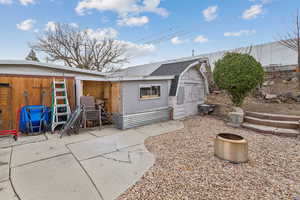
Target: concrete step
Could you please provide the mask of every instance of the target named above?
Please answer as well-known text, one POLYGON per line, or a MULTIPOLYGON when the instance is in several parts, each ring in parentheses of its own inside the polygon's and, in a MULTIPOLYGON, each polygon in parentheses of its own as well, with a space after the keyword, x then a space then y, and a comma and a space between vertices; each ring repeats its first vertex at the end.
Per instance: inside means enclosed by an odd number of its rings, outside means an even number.
POLYGON ((277 128, 297 129, 299 129, 300 131, 300 123, 297 121, 282 121, 276 120, 264 119, 253 117, 246 116, 244 119, 244 121, 249 123, 254 124, 260 125, 269 126, 277 128))
POLYGON ((246 128, 259 132, 268 134, 272 134, 277 135, 291 137, 295 137, 299 136, 299 130, 292 129, 280 128, 276 128, 268 126, 253 124, 246 122, 245 121, 242 125, 242 127, 246 128))
POLYGON ((284 121, 298 121, 300 120, 300 116, 290 115, 275 114, 265 113, 254 112, 246 111, 246 116, 258 118, 271 120, 284 121))

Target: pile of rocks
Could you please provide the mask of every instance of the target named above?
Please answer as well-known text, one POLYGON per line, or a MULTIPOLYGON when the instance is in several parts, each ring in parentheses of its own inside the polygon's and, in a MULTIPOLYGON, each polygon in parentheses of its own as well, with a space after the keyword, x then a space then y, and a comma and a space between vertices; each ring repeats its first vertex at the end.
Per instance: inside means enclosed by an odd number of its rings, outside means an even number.
POLYGON ((284 80, 283 79, 283 83, 287 84, 291 82, 297 83, 298 82, 298 78, 296 77, 292 78, 291 78, 284 80))
MULTIPOLYGON (((300 92, 286 92, 278 94, 271 93, 269 89, 269 88, 275 84, 273 80, 269 80, 264 82, 261 89, 260 90, 260 95, 266 102, 271 103, 300 103, 300 92)), ((284 81, 282 82, 287 84, 291 82, 295 82, 296 85, 298 80, 297 78, 292 78, 288 80, 282 80, 284 81)))
POLYGON ((269 103, 300 103, 300 92, 285 92, 287 93, 277 94, 270 94, 266 93, 261 96, 263 96, 265 101, 269 103))

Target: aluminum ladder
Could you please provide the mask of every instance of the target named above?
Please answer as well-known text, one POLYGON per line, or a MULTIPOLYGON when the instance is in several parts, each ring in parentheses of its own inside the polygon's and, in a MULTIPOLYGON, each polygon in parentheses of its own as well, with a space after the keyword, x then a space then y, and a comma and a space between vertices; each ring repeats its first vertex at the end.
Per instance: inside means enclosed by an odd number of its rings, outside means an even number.
POLYGON ((60 80, 53 79, 52 88, 52 118, 51 131, 54 132, 55 128, 60 125, 64 125, 67 121, 70 116, 71 112, 68 100, 67 90, 66 79, 60 80))

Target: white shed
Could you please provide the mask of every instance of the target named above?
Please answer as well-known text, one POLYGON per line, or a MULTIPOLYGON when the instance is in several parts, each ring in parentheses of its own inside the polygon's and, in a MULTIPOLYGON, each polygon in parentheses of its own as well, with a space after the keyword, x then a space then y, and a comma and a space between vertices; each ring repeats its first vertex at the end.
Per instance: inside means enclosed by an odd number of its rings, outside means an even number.
POLYGON ((172 108, 171 117, 173 119, 178 119, 183 118, 187 116, 194 115, 198 113, 198 105, 203 104, 206 96, 208 92, 208 86, 206 78, 204 74, 200 69, 209 61, 201 59, 201 60, 193 58, 194 59, 188 59, 168 61, 132 67, 123 70, 115 75, 120 76, 126 76, 133 77, 131 76, 154 77, 173 77, 169 83, 168 92, 164 98, 168 98, 163 100, 161 95, 156 101, 161 101, 168 100, 168 107, 172 108))
POLYGON ((197 59, 191 60, 165 64, 161 66, 155 71, 151 75, 173 75, 176 77, 172 80, 171 84, 169 96, 169 106, 173 108, 173 114, 172 112, 173 119, 178 119, 197 114, 198 112, 198 105, 203 104, 208 93, 208 85, 207 80, 204 74, 200 69, 206 64, 205 59, 204 62, 197 59))

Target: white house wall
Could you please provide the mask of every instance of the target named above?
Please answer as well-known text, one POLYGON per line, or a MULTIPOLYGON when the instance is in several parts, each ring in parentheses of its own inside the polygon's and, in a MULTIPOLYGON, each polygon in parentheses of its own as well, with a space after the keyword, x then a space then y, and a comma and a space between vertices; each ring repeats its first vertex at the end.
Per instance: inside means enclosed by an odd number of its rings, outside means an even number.
POLYGON ((232 52, 249 53, 265 67, 272 65, 284 66, 289 65, 297 65, 297 55, 296 51, 294 51, 282 45, 278 42, 272 42, 274 43, 270 43, 259 45, 255 45, 251 47, 244 47, 230 50, 226 51, 222 51, 211 53, 206 54, 202 54, 195 57, 207 57, 213 69, 214 69, 215 65, 215 62, 219 59, 223 57, 226 52, 232 52))

